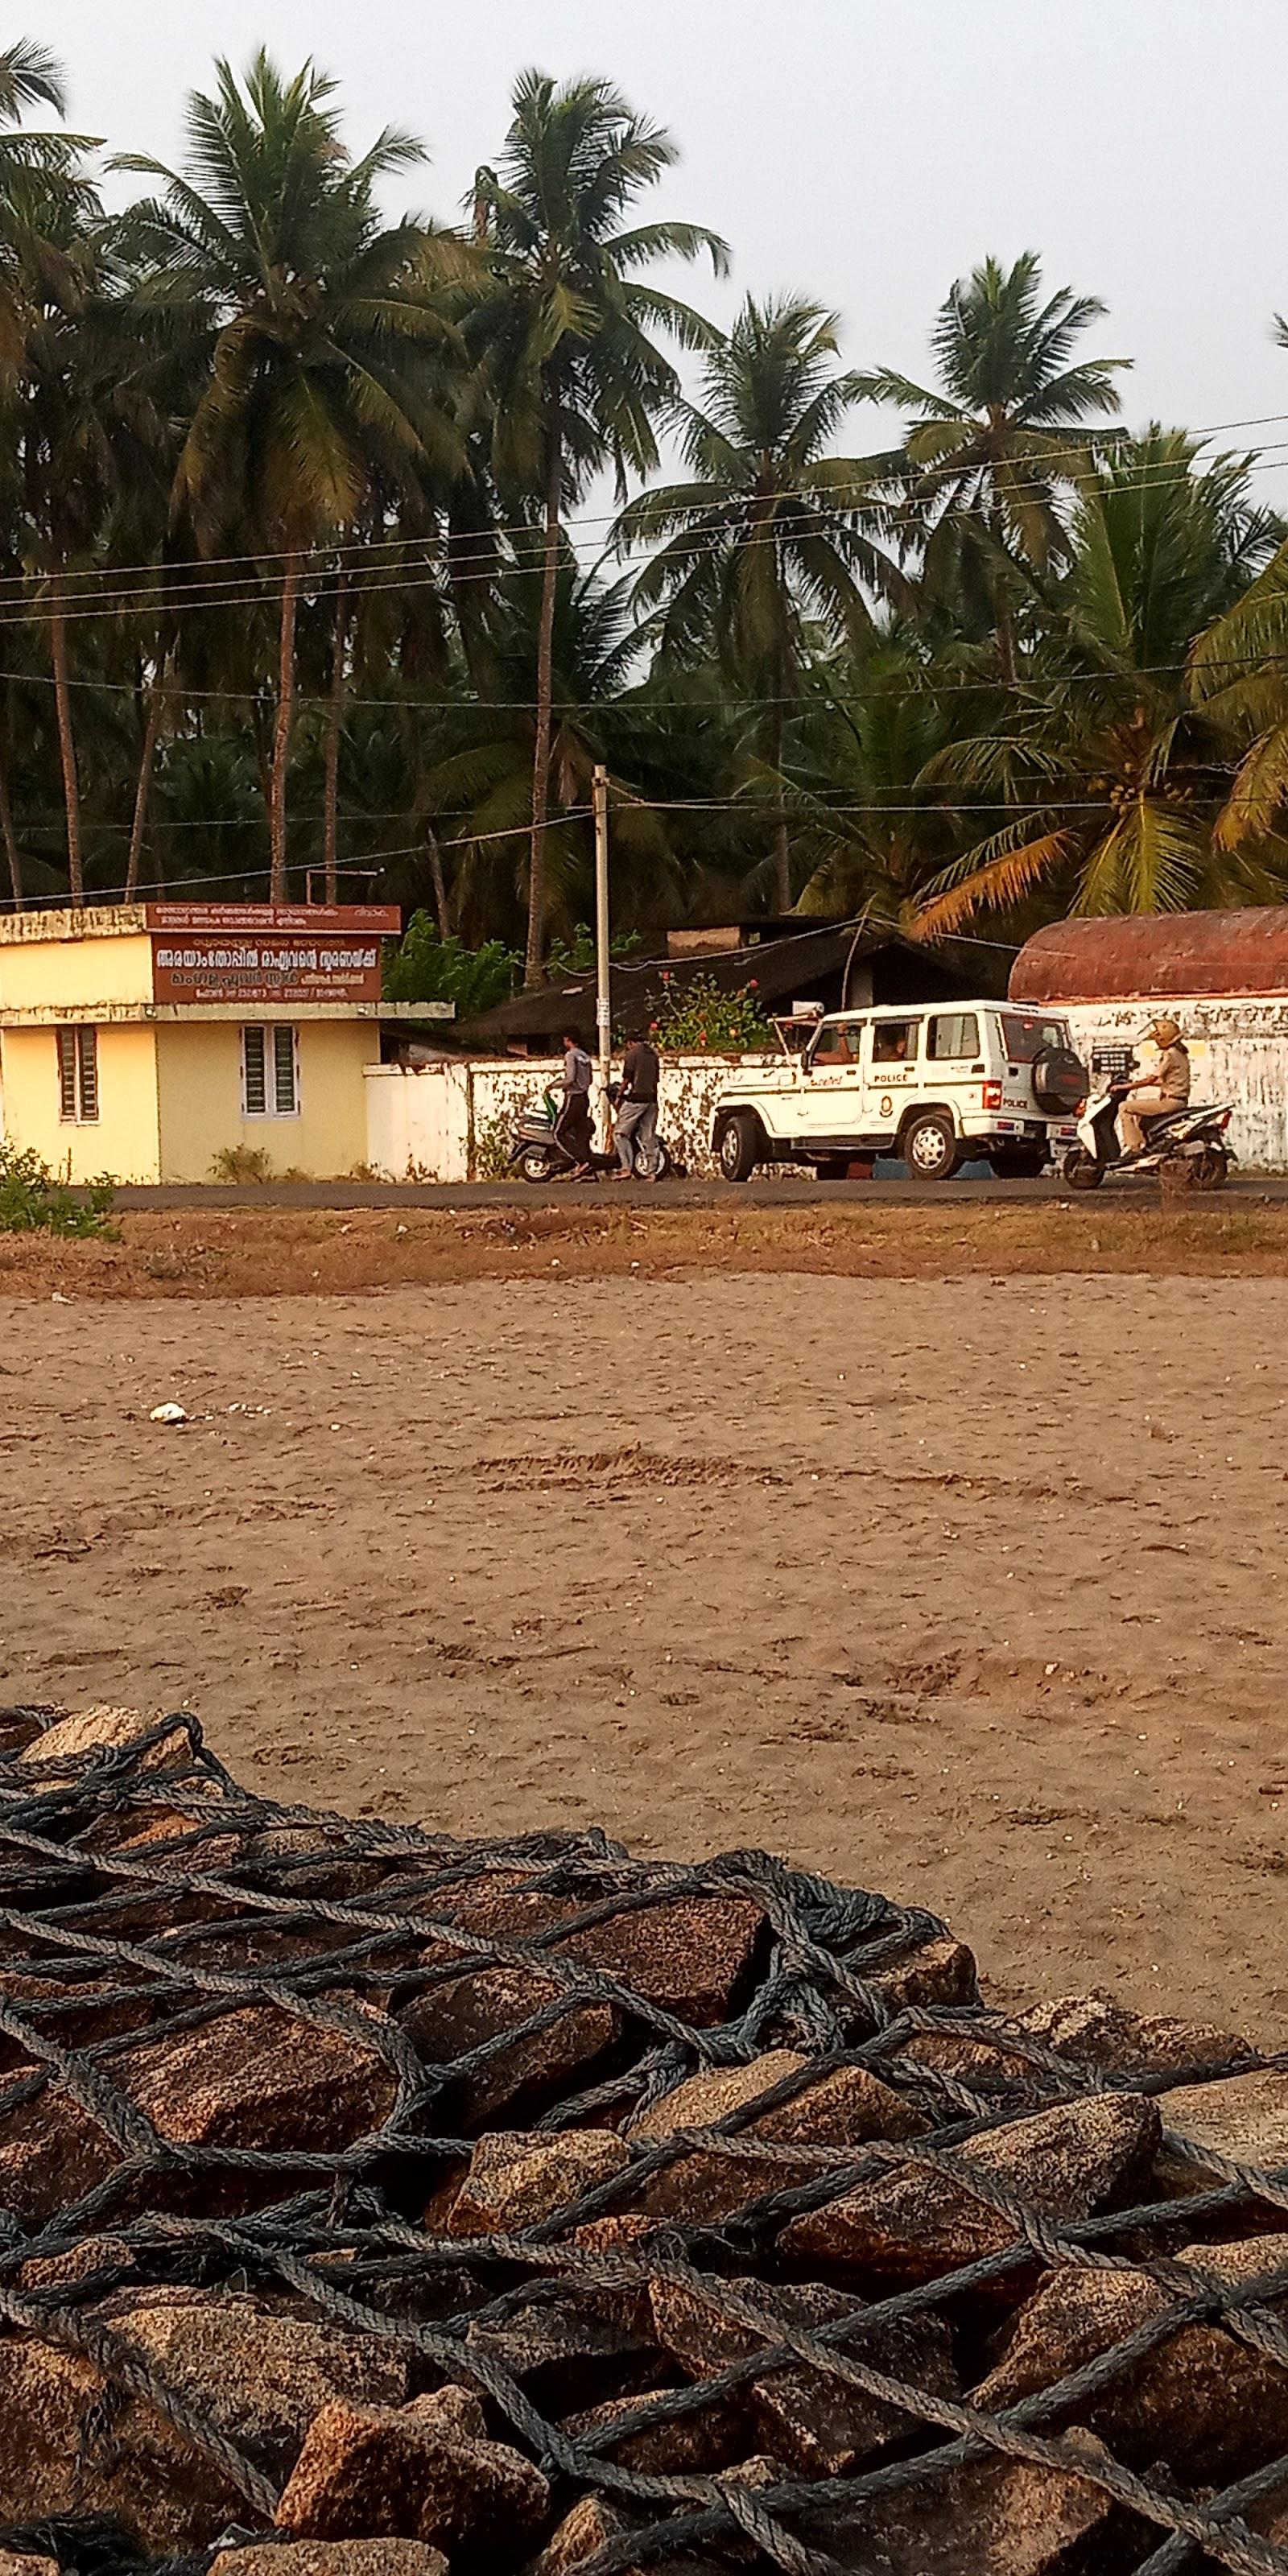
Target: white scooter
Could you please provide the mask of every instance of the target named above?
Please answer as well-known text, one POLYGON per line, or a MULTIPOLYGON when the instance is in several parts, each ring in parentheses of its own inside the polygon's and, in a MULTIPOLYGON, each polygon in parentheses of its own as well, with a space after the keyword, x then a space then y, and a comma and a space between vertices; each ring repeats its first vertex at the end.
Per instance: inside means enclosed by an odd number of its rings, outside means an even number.
POLYGON ((1061 1173, 1068 1187, 1080 1191, 1097 1189, 1111 1172, 1127 1177, 1159 1178, 1176 1187, 1210 1191, 1225 1186, 1233 1154, 1226 1137, 1233 1113, 1232 1105, 1187 1106, 1176 1111, 1143 1115, 1147 1141, 1139 1154, 1125 1155, 1118 1140, 1117 1117, 1119 1106, 1129 1094, 1130 1085, 1120 1078, 1105 1077, 1082 1105, 1078 1117, 1076 1140, 1065 1155, 1061 1173))

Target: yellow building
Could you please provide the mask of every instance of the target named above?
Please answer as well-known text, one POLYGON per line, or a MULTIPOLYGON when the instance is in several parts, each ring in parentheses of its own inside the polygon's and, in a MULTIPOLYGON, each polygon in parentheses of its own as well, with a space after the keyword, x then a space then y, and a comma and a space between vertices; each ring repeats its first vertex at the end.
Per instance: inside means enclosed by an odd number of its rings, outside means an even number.
POLYGON ((390 1006, 380 1000, 380 943, 400 927, 394 907, 158 904, 19 913, 0 919, 0 1106, 7 1141, 35 1149, 54 1170, 78 1182, 104 1174, 135 1184, 208 1182, 222 1153, 242 1146, 260 1155, 267 1173, 338 1177, 366 1162, 365 1066, 380 1060, 380 1020, 446 1017, 441 1005, 390 1006))

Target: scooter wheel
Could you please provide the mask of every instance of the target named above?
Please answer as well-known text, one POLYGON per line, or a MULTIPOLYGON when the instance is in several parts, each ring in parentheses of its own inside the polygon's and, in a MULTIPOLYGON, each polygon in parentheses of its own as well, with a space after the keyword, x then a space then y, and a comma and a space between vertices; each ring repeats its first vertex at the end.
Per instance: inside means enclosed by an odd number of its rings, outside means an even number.
POLYGON ((519 1168, 522 1178, 527 1182, 537 1186, 549 1180, 551 1166, 549 1154, 544 1147, 535 1146, 525 1150, 520 1157, 519 1168))
POLYGON ((1199 1162, 1199 1188, 1209 1192, 1225 1188, 1229 1175, 1229 1155, 1223 1147, 1215 1146, 1206 1148, 1199 1162))
POLYGON ((1091 1191, 1100 1187, 1104 1177, 1104 1166, 1081 1147, 1072 1147, 1066 1154, 1062 1168, 1062 1177, 1067 1186, 1076 1191, 1091 1191))

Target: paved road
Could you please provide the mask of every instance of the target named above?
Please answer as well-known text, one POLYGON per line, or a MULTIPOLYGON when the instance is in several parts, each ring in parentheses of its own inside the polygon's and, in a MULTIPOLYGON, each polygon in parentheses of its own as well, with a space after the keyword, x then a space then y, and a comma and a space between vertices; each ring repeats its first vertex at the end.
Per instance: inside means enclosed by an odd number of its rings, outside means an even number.
MULTIPOLYGON (((616 1198, 674 1206, 835 1204, 841 1202, 932 1205, 970 1202, 1104 1205, 1110 1199, 1153 1194, 1149 1184, 1110 1183, 1094 1199, 1070 1192, 1058 1180, 1004 1181, 963 1177, 946 1184, 895 1180, 824 1182, 804 1173, 778 1177, 760 1176, 742 1187, 708 1177, 618 1188, 610 1182, 539 1187, 518 1182, 459 1184, 389 1184, 345 1181, 120 1188, 116 1204, 125 1210, 240 1209, 440 1209, 445 1211, 564 1204, 605 1204, 616 1198)), ((1249 1175, 1231 1179, 1225 1198, 1288 1203, 1288 1175, 1249 1175)))

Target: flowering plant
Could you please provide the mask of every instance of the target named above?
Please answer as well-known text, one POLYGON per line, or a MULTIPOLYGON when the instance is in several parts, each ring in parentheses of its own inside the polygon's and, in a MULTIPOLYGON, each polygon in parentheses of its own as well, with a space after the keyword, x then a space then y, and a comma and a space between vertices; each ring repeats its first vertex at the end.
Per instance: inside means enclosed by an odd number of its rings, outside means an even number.
POLYGON ((773 1044, 773 1031, 759 1004, 755 979, 732 989, 721 988, 712 974, 689 977, 682 986, 671 990, 672 979, 664 974, 658 1019, 652 1024, 659 1046, 674 1052, 755 1052, 773 1044))

